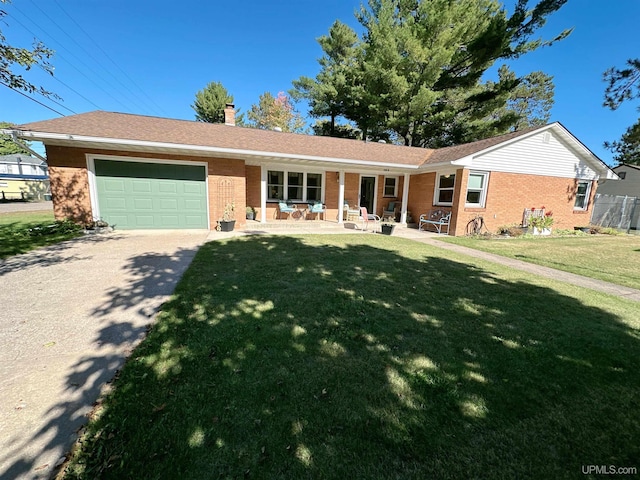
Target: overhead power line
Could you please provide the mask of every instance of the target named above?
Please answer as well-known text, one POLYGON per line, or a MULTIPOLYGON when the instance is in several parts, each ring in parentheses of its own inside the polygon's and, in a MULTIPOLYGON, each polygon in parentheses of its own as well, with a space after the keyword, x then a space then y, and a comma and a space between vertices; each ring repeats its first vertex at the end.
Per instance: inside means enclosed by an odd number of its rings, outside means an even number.
POLYGON ((85 35, 102 53, 136 88, 157 108, 159 112, 167 116, 166 112, 164 112, 161 106, 160 106, 128 75, 126 71, 122 69, 94 39, 60 4, 57 0, 54 0, 55 3, 60 9, 85 35))
MULTIPOLYGON (((123 88, 130 93, 134 103, 145 111, 148 107, 141 103, 139 97, 135 94, 125 85, 90 52, 70 35, 68 31, 64 29, 36 3, 31 0, 31 2, 47 19, 78 47, 82 50, 87 57, 91 59, 114 80, 123 88)), ((82 59, 77 59, 80 61, 88 68, 90 68, 82 59)), ((103 79, 106 83, 106 79, 103 79)))
POLYGON ((48 109, 61 116, 67 116, 62 113, 45 104, 13 87, 1 81, 0 80, 0 84, 5 86, 10 89, 23 96, 48 109))
MULTIPOLYGON (((122 106, 126 110, 130 110, 127 106, 114 96, 101 85, 96 82, 75 65, 64 58, 61 54, 57 53, 58 58, 64 61, 75 70, 89 81, 93 85, 99 89, 108 96, 115 102, 122 106)), ((39 25, 31 19, 28 20, 42 31, 56 43, 60 45, 60 47, 88 69, 91 70, 91 67, 89 66, 70 51, 39 25)), ((34 36, 35 40, 42 42, 38 35, 36 34, 13 15, 10 16, 14 20, 32 35, 34 36)), ((16 12, 20 13, 23 17, 28 18, 23 13, 16 9, 16 12)), ((107 83, 104 78, 102 80, 107 83)))

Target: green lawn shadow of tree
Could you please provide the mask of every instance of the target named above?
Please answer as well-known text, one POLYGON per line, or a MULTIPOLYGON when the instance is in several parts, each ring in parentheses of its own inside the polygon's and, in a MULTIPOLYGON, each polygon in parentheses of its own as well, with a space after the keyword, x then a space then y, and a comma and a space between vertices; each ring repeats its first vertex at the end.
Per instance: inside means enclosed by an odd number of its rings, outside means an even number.
POLYGON ((269 236, 210 243, 200 249, 197 265, 189 270, 146 341, 133 353, 102 416, 88 431, 100 437, 96 444, 88 439, 87 478, 217 477, 286 478, 574 478, 585 464, 632 465, 640 452, 640 417, 637 392, 640 352, 638 332, 607 311, 589 306, 548 288, 521 281, 510 282, 482 269, 442 257, 425 247, 424 258, 409 258, 393 251, 353 243, 345 248, 307 243, 302 238, 269 236), (172 345, 168 356, 157 348, 172 345))

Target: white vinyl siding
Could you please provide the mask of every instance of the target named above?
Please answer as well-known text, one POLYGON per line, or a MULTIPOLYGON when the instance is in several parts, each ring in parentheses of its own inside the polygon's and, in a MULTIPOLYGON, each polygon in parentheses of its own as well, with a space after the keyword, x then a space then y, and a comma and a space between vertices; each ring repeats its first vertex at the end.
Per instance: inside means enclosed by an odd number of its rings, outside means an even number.
POLYGON ((565 178, 577 178, 583 180, 594 180, 598 178, 598 174, 582 159, 552 132, 546 131, 514 142, 473 159, 473 168, 481 170, 560 177, 565 178), (544 141, 544 135, 548 133, 548 142, 544 141))

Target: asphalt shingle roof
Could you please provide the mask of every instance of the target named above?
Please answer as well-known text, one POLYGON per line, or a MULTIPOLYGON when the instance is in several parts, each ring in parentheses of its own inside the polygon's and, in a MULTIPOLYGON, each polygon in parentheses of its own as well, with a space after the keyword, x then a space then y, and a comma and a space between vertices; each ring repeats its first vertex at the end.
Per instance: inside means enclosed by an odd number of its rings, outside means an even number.
POLYGON ((218 124, 100 111, 86 113, 49 120, 19 125, 13 128, 24 131, 139 141, 211 147, 322 157, 419 166, 432 154, 433 150, 362 141, 263 130, 218 124))

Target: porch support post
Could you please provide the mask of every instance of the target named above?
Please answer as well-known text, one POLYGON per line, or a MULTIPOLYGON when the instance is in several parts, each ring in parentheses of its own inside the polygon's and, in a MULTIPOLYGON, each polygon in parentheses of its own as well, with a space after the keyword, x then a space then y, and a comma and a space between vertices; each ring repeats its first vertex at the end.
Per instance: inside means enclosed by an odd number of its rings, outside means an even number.
POLYGON ((410 174, 406 173, 408 174, 404 174, 403 188, 402 197, 401 210, 401 214, 400 223, 406 226, 407 222, 407 207, 409 187, 410 178, 410 174))
POLYGON ((266 223, 267 213, 266 202, 267 204, 267 169, 265 165, 261 165, 261 171, 260 194, 260 223, 266 223))
POLYGON ((338 205, 338 224, 344 224, 344 202, 345 180, 345 175, 344 171, 338 171, 339 179, 339 189, 338 194, 339 192, 338 205))

